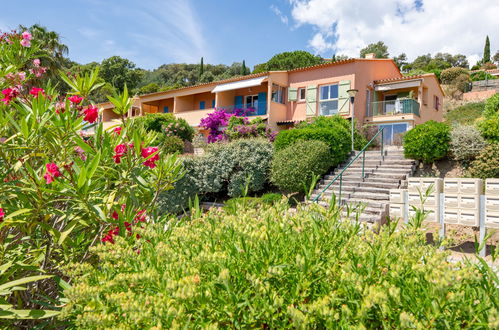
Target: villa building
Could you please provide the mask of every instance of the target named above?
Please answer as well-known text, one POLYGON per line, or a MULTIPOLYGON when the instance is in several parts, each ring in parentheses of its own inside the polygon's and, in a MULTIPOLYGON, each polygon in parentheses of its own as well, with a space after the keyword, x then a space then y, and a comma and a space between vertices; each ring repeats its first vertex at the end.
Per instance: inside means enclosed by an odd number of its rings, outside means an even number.
MULTIPOLYGON (((392 143, 395 135, 404 132, 416 125, 429 120, 441 121, 443 117, 442 106, 444 94, 435 75, 431 74, 404 77, 392 59, 378 59, 372 58, 351 59, 285 71, 273 71, 237 77, 225 80, 144 95, 140 95, 135 101, 131 116, 153 113, 171 113, 180 118, 184 118, 191 126, 198 127, 201 119, 217 108, 231 109, 236 108, 255 108, 254 115, 265 119, 270 127, 277 129, 285 129, 314 116, 339 114, 347 118, 354 118, 359 124, 385 127, 385 138, 387 143, 392 143), (353 108, 349 103, 348 89, 358 89, 353 108)), ((112 105, 102 104, 104 124, 111 125, 114 117, 106 112, 112 112, 112 105)))

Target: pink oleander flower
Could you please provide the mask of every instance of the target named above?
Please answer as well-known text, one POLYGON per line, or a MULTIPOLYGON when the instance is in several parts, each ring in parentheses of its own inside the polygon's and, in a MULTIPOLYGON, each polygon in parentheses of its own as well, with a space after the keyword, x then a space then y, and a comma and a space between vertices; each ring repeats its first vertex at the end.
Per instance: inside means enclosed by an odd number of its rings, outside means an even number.
POLYGON ((31 44, 29 40, 27 39, 22 39, 20 42, 21 46, 26 47, 30 47, 31 44))
POLYGON ((18 77, 21 81, 24 81, 26 77, 26 73, 22 71, 20 73, 19 71, 17 75, 18 77))
POLYGON ((142 148, 141 153, 143 158, 147 158, 153 154, 156 153, 155 155, 145 161, 143 164, 144 165, 152 169, 156 167, 156 163, 155 162, 160 159, 159 158, 158 147, 149 147, 145 148, 142 148))
POLYGON ((118 135, 121 135, 122 127, 120 126, 114 128, 114 133, 118 135))
POLYGON ((32 39, 32 35, 27 31, 26 31, 22 33, 22 37, 25 41, 26 40, 30 41, 32 39))
POLYGON ((17 89, 18 88, 12 87, 14 88, 7 88, 1 91, 4 96, 1 101, 5 103, 4 104, 8 105, 19 93, 17 89))
POLYGON ((30 91, 29 93, 34 97, 37 98, 40 93, 44 96, 45 96, 45 92, 43 88, 41 88, 33 87, 30 91))
POLYGON ((146 222, 146 210, 140 210, 142 211, 138 211, 134 219, 135 223, 142 222, 146 222))
POLYGON ((80 146, 76 146, 74 149, 74 150, 83 161, 86 161, 87 158, 84 151, 80 146))
POLYGON ((61 176, 59 169, 59 167, 54 163, 47 163, 46 166, 46 171, 43 177, 45 179, 47 184, 49 184, 53 182, 55 180, 53 179, 61 176))
POLYGON ((41 63, 40 59, 35 59, 33 60, 33 64, 35 67, 39 67, 41 63))
POLYGON ((0 222, 2 222, 5 216, 5 214, 3 208, 0 208, 0 222))
POLYGON ((36 67, 33 69, 28 70, 37 77, 39 78, 40 77, 45 73, 46 73, 46 68, 44 67, 36 67))
POLYGON ((72 95, 74 96, 69 96, 68 99, 71 103, 76 104, 78 104, 82 102, 83 99, 84 98, 77 95, 72 95))
POLYGON ((84 111, 85 117, 84 115, 84 120, 90 123, 95 123, 98 117, 98 110, 95 106, 91 105, 86 109, 84 111))
POLYGON ((113 155, 113 158, 116 164, 117 164, 121 163, 121 158, 126 154, 127 150, 127 145, 125 144, 120 144, 116 146, 114 150, 115 151, 115 155, 113 155))
POLYGON ((57 114, 64 113, 65 111, 65 103, 63 102, 57 102, 55 105, 55 110, 57 114))

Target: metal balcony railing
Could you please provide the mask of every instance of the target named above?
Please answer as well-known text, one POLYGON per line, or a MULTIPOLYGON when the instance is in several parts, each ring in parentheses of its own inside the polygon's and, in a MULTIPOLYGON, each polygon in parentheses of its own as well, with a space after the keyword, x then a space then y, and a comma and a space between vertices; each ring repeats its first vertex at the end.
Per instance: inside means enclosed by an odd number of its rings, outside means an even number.
POLYGON ((401 99, 386 101, 379 101, 371 102, 371 106, 368 113, 368 116, 383 116, 387 115, 408 114, 414 114, 420 117, 420 104, 416 100, 408 98, 401 98, 401 99))

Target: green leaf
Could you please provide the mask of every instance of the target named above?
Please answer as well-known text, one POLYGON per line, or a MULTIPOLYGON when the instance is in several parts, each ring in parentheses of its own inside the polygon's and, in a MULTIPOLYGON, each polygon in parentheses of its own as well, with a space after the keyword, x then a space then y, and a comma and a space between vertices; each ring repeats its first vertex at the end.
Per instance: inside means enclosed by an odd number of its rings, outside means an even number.
POLYGON ((0 291, 1 291, 20 285, 45 279, 53 277, 52 275, 40 275, 38 276, 32 276, 8 282, 1 285, 0 286, 0 291))
POLYGON ((21 209, 11 213, 5 217, 5 220, 10 219, 22 214, 26 213, 31 212, 31 209, 21 209))
POLYGON ((84 166, 81 170, 79 175, 77 184, 78 188, 80 188, 85 184, 87 177, 87 170, 84 166))
POLYGON ((0 319, 42 319, 56 316, 60 314, 60 311, 48 310, 0 310, 0 319))
POLYGON ((95 156, 91 163, 89 165, 87 169, 87 176, 89 180, 92 178, 98 166, 100 161, 101 154, 99 151, 95 156))

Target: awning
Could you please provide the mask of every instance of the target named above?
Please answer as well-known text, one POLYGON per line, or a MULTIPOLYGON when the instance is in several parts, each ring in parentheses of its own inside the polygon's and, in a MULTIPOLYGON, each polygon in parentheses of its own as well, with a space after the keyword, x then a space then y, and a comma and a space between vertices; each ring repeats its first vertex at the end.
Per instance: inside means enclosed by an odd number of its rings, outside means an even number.
POLYGON ((260 77, 251 79, 243 80, 229 83, 218 85, 212 90, 212 93, 215 93, 225 91, 238 89, 243 88, 252 87, 261 85, 261 83, 269 77, 265 76, 264 77, 260 77))
POLYGON ((377 85, 375 86, 375 90, 378 91, 385 91, 397 89, 408 88, 413 87, 417 87, 421 85, 421 79, 417 79, 419 80, 404 81, 387 84, 377 85))

